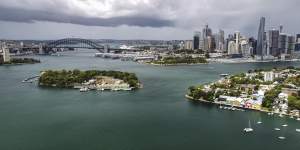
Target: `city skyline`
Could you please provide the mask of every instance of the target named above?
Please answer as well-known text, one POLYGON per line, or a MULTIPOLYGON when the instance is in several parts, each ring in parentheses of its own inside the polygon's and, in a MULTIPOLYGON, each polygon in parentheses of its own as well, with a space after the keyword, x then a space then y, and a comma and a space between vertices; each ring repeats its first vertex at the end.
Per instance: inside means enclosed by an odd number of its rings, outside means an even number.
POLYGON ((266 16, 266 30, 283 25, 284 27, 284 32, 294 35, 300 32, 298 26, 300 26, 300 21, 294 18, 297 11, 296 7, 300 2, 296 0, 287 1, 277 0, 273 1, 253 0, 240 1, 234 0, 224 2, 217 0, 208 1, 204 0, 200 1, 192 0, 188 2, 176 1, 168 1, 156 0, 152 1, 146 0, 129 0, 120 2, 112 0, 66 0, 68 1, 52 0, 41 1, 33 0, 10 0, 12 1, 4 0, 0 5, 0 38, 5 39, 40 39, 44 40, 51 39, 58 39, 64 37, 79 37, 95 39, 142 39, 149 40, 153 39, 162 40, 190 40, 195 30, 200 32, 207 23, 215 31, 220 29, 224 30, 226 35, 239 30, 243 35, 256 37, 258 28, 257 22, 261 16, 266 16), (279 12, 285 12, 284 14, 279 12))

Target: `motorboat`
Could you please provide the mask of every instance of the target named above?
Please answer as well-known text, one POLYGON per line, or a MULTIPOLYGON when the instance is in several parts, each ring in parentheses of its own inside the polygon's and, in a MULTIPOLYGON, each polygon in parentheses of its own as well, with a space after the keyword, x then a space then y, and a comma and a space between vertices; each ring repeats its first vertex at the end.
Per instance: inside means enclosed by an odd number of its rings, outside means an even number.
POLYGON ((298 121, 300 121, 300 118, 295 119, 298 121))
POLYGON ((220 74, 221 77, 225 77, 229 76, 229 74, 220 74))
POLYGON ((296 132, 300 132, 300 129, 296 129, 296 132))
POLYGON ((246 133, 250 132, 252 132, 255 131, 251 128, 244 128, 244 132, 248 132, 246 133))
POLYGON ((283 140, 287 138, 285 137, 282 136, 278 137, 278 139, 283 140))
POLYGON ((289 126, 286 124, 281 125, 284 127, 285 127, 289 126))
POLYGON ((249 119, 249 124, 247 128, 243 128, 245 129, 243 131, 247 133, 255 131, 251 128, 251 123, 249 119))
POLYGON ((260 121, 258 121, 257 124, 262 124, 262 122, 260 121))
POLYGON ((278 128, 274 128, 275 131, 280 131, 282 129, 278 128))
POLYGON ((79 91, 82 92, 86 92, 90 90, 86 87, 82 87, 82 89, 81 87, 79 91))

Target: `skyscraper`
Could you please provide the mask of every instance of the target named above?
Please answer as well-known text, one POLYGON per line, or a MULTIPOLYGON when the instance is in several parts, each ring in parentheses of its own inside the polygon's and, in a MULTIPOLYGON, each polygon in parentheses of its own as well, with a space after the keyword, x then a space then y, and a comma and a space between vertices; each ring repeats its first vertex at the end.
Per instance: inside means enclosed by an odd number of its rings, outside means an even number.
POLYGON ((234 49, 236 49, 236 53, 239 53, 240 51, 240 32, 238 31, 236 31, 234 37, 235 35, 235 44, 236 48, 234 49))
POLYGON ((200 40, 201 32, 195 32, 193 39, 193 49, 196 50, 200 49, 200 40))
POLYGON ((287 50, 287 54, 292 54, 295 48, 295 37, 293 36, 288 36, 287 39, 288 39, 287 43, 288 41, 287 50))
POLYGON ((224 50, 225 40, 225 34, 224 30, 221 30, 220 28, 219 33, 219 48, 220 50, 224 50))
POLYGON ((281 31, 277 30, 273 29, 274 30, 270 30, 268 33, 268 46, 270 54, 274 56, 278 56, 280 55, 279 46, 279 32, 281 31))
POLYGON ((3 55, 3 61, 6 62, 10 62, 11 61, 9 49, 7 47, 5 43, 1 43, 1 47, 3 55))
POLYGON ((295 50, 293 51, 297 52, 300 52, 300 34, 298 34, 296 35, 296 39, 295 50))
POLYGON ((249 38, 248 42, 249 40, 249 44, 252 49, 251 54, 253 55, 257 55, 256 51, 257 41, 254 37, 250 37, 252 38, 249 38))
POLYGON ((207 38, 208 36, 212 36, 212 31, 209 27, 208 24, 206 24, 204 29, 203 30, 203 38, 207 38))
POLYGON ((279 49, 281 54, 286 54, 287 53, 288 43, 288 38, 286 34, 282 33, 281 33, 279 37, 279 49))
POLYGON ((263 56, 264 56, 266 52, 265 51, 265 40, 264 42, 265 36, 265 18, 263 17, 261 17, 260 22, 259 28, 258 32, 257 45, 256 49, 257 55, 261 56, 262 61, 263 60, 263 56))
POLYGON ((202 38, 203 42, 203 46, 202 46, 204 51, 210 51, 210 46, 213 44, 208 42, 212 42, 211 38, 212 38, 212 31, 207 24, 206 26, 205 24, 205 28, 203 29, 202 38), (207 38, 209 38, 210 36, 210 39, 207 38))

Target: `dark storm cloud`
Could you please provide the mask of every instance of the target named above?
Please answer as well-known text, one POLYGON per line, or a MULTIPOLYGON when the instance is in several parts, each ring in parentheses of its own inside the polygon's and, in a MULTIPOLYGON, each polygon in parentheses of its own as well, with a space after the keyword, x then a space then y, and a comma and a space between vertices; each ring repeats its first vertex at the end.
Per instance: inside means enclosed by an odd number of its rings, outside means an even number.
POLYGON ((33 23, 36 21, 45 21, 61 23, 67 23, 83 25, 90 26, 103 26, 114 27, 122 25, 136 26, 145 27, 155 27, 174 26, 174 22, 167 20, 152 17, 142 16, 126 16, 106 18, 86 17, 73 15, 69 15, 61 13, 55 13, 54 9, 53 12, 42 11, 36 10, 29 10, 13 8, 0 7, 0 20, 4 21, 21 22, 29 23, 33 23))
MULTIPOLYGON (((122 32, 129 37, 135 35, 138 39, 142 36, 147 36, 151 37, 150 34, 157 36, 157 33, 169 33, 179 39, 183 37, 187 39, 192 37, 193 31, 199 30, 201 31, 205 24, 208 24, 216 33, 218 29, 223 29, 228 34, 239 30, 243 35, 252 36, 256 36, 260 17, 266 17, 266 29, 276 28, 280 25, 284 25, 284 31, 291 34, 300 33, 300 22, 298 8, 300 5, 300 0, 0 0, 0 23, 5 21, 6 29, 0 28, 0 35, 8 30, 14 33, 14 28, 19 28, 17 24, 26 23, 33 28, 40 26, 43 27, 50 24, 58 28, 62 27, 68 30, 72 26, 82 25, 83 29, 86 26, 96 26, 97 29, 89 27, 89 30, 94 30, 95 32, 101 28, 103 33, 111 27, 119 32, 122 32), (136 32, 136 27, 140 28, 140 33, 136 32), (7 23, 14 24, 10 27, 7 23), (157 32, 151 32, 154 30, 160 30, 157 32)), ((42 30, 45 35, 52 31, 42 30)), ((69 32, 75 32, 75 29, 69 32)))

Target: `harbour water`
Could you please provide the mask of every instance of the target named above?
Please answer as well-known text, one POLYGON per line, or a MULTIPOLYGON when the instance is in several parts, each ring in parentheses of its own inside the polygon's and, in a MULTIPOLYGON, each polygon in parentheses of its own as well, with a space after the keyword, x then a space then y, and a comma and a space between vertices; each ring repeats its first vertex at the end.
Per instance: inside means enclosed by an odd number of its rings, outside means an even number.
POLYGON ((0 150, 92 150, 96 149, 101 150, 179 150, 187 149, 192 150, 206 149, 257 150, 264 150, 268 149, 277 150, 293 150, 300 149, 300 134, 295 130, 300 127, 300 121, 288 118, 273 117, 263 113, 251 111, 230 111, 220 109, 216 106, 188 101, 184 97, 188 87, 192 85, 210 82, 218 79, 220 74, 225 73, 231 74, 259 68, 268 68, 293 65, 300 66, 300 62, 225 64, 212 64, 181 66, 168 66, 164 67, 139 64, 132 62, 124 62, 117 60, 108 60, 93 57, 96 51, 67 52, 58 57, 52 56, 40 56, 41 64, 9 66, 0 66, 0 150), (79 69, 88 70, 92 69, 109 70, 118 70, 136 73, 144 87, 138 91, 100 92, 94 91, 82 93, 77 90, 70 90, 39 88, 33 83, 21 83, 26 78, 37 75, 40 71, 48 69, 79 69), (249 119, 255 132, 248 134, 243 133, 243 129, 248 126, 249 119), (278 139, 279 136, 286 136, 285 140, 278 139), (280 131, 274 131, 274 128, 280 128, 280 131), (262 120, 262 124, 255 123, 262 120), (281 126, 288 123, 287 127, 281 126))

